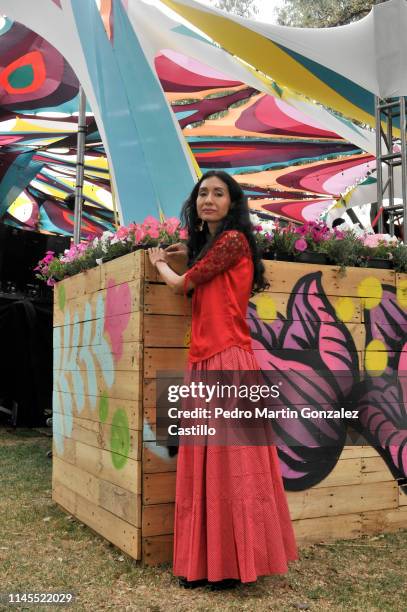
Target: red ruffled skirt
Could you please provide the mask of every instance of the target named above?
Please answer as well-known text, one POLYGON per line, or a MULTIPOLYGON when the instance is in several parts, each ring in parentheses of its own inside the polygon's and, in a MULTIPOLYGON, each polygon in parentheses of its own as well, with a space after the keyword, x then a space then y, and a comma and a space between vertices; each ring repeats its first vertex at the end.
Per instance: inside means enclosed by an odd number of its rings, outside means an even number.
MULTIPOLYGON (((180 446, 177 467, 173 575, 185 577, 189 581, 204 579, 215 581, 231 578, 246 582, 254 582, 259 576, 286 573, 289 561, 297 559, 297 550, 281 475, 279 460, 275 446, 180 446)), ((231 347, 202 362, 192 364, 190 368, 201 370, 258 370, 258 365, 253 355, 238 347, 231 347)))

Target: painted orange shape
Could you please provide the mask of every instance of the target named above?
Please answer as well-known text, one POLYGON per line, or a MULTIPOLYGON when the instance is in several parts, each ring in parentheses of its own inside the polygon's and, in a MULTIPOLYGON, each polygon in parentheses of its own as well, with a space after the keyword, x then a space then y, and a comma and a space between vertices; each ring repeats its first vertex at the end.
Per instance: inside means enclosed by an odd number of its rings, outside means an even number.
POLYGON ((10 94, 20 94, 33 92, 39 89, 45 81, 46 77, 46 68, 42 54, 38 51, 31 51, 15 60, 3 69, 0 75, 0 85, 10 94), (33 73, 33 78, 30 84, 24 87, 18 88, 15 87, 11 84, 10 79, 11 75, 17 70, 27 66, 31 66, 33 73))

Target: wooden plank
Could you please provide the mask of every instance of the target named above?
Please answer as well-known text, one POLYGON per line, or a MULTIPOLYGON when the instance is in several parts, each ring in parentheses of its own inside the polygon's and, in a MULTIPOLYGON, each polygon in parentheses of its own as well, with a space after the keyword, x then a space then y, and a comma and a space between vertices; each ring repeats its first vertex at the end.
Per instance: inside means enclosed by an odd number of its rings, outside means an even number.
POLYGON ((99 479, 88 472, 79 468, 75 465, 72 465, 63 461, 54 455, 52 459, 52 478, 74 493, 78 494, 92 502, 96 502, 99 498, 99 479))
POLYGON ((364 484, 317 488, 313 488, 300 492, 288 492, 287 496, 292 520, 325 516, 336 516, 372 510, 396 507, 398 503, 397 486, 395 482, 381 482, 364 484))
MULTIPOLYGON (((260 293, 250 299, 250 303, 256 306, 258 303, 259 315, 263 319, 262 313, 266 312, 267 316, 263 318, 271 321, 277 319, 279 314, 284 316, 287 320, 287 308, 288 302, 292 293, 277 293, 273 287, 271 290, 260 293), (270 316, 271 312, 275 316, 270 316)), ((345 323, 362 323, 362 314, 361 299, 356 297, 348 298, 344 298, 336 295, 334 296, 324 295, 332 305, 336 312, 338 317, 345 323)), ((319 317, 313 320, 329 321, 331 316, 329 313, 318 313, 319 317)), ((299 313, 296 309, 291 315, 289 320, 295 321, 300 319, 299 313)))
POLYGON ((98 505, 136 527, 141 527, 141 495, 137 495, 107 481, 99 480, 99 488, 98 505))
POLYGON ((156 565, 165 563, 169 563, 172 561, 173 553, 173 535, 158 535, 145 538, 142 538, 142 560, 147 565, 156 565))
POLYGON ((355 446, 345 446, 341 454, 341 459, 344 459, 354 457, 380 457, 376 449, 369 445, 357 445, 355 446))
POLYGON ((152 390, 152 383, 156 381, 153 380, 145 379, 143 388, 145 394, 143 397, 144 400, 143 405, 143 413, 144 423, 156 423, 156 417, 155 394, 155 384, 152 390), (151 398, 151 402, 149 396, 153 394, 154 392, 154 397, 151 398), (148 397, 145 396, 148 394, 148 397))
POLYGON ((362 458, 355 458, 343 459, 341 458, 336 465, 330 474, 319 483, 311 488, 334 487, 340 485, 358 485, 361 481, 361 468, 362 458))
POLYGON ((106 317, 102 323, 100 319, 91 319, 90 334, 84 324, 79 325, 79 333, 74 333, 76 325, 72 323, 54 328, 54 347, 59 348, 65 348, 89 346, 89 347, 98 346, 102 343, 102 337, 110 342, 110 335, 105 331, 108 325, 111 331, 118 330, 122 342, 138 342, 142 340, 142 313, 138 311, 121 315, 106 317))
POLYGON ((98 265, 97 267, 87 270, 81 273, 67 278, 56 284, 54 288, 55 302, 59 302, 58 297, 58 293, 63 290, 66 302, 84 295, 88 295, 99 290, 101 285, 101 269, 98 265))
POLYGON ((144 474, 155 473, 161 473, 171 471, 175 472, 177 465, 177 455, 170 457, 168 451, 165 447, 157 447, 155 442, 144 442, 143 445, 142 469, 144 474))
POLYGON ((108 284, 111 286, 119 285, 125 282, 129 282, 144 277, 144 252, 140 251, 135 251, 124 256, 117 258, 106 263, 101 268, 101 273, 100 288, 103 289, 107 288, 108 284))
POLYGON ((102 370, 103 365, 103 371, 138 371, 142 370, 143 353, 143 344, 140 342, 124 342, 121 346, 121 352, 114 355, 108 347, 106 351, 99 347, 97 353, 97 358, 92 348, 86 355, 86 362, 85 356, 81 350, 71 352, 69 360, 65 353, 65 349, 54 347, 54 371, 58 371, 59 367, 62 366, 62 371, 72 371, 77 372, 98 371, 102 370), (89 359, 89 354, 93 358, 89 359))
POLYGON ((101 448, 110 451, 112 439, 129 439, 129 448, 122 451, 118 443, 116 450, 117 454, 125 456, 137 461, 141 460, 141 440, 142 436, 141 431, 136 431, 126 428, 81 418, 77 417, 72 417, 72 430, 68 437, 66 432, 62 432, 68 438, 96 448, 101 448))
POLYGON ((394 483, 394 478, 382 457, 378 456, 379 457, 365 457, 361 459, 361 482, 364 483, 385 482, 389 481, 394 483))
POLYGON ((145 347, 186 347, 190 345, 191 325, 191 318, 186 316, 182 317, 167 315, 154 315, 144 314, 144 343, 145 347))
POLYGON ((361 514, 362 522, 362 534, 368 535, 396 531, 400 529, 407 529, 407 506, 401 506, 397 508, 366 512, 361 514))
MULTIPOLYGON (((57 327, 65 324, 66 311, 69 310, 72 317, 74 312, 79 322, 97 318, 97 306, 101 299, 106 306, 107 289, 97 290, 93 293, 79 296, 66 301, 64 309, 60 310, 60 305, 57 296, 54 302, 54 311, 53 326, 57 327)), ((129 290, 120 296, 121 299, 115 301, 115 314, 117 315, 129 313, 142 310, 143 300, 143 281, 140 279, 126 283, 129 290)))
POLYGON ((401 303, 402 307, 406 308, 407 304, 407 274, 405 273, 396 273, 396 286, 399 291, 399 300, 401 303))
POLYGON ((372 297, 376 294, 377 280, 382 284, 395 286, 396 279, 394 271, 390 270, 369 269, 348 267, 343 274, 337 266, 321 266, 310 264, 265 261, 266 274, 273 291, 283 293, 292 292, 293 288, 299 279, 309 274, 322 272, 322 284, 326 295, 346 297, 372 297), (371 283, 368 279, 374 279, 371 283))
MULTIPOLYGON (((135 494, 140 494, 141 488, 141 462, 132 460, 128 458, 125 464, 119 469, 113 465, 114 454, 106 450, 86 445, 80 442, 76 442, 76 466, 91 474, 118 486, 135 494)), ((122 459, 120 455, 117 458, 117 464, 121 465, 122 459)))
POLYGON ((174 348, 167 349, 163 348, 146 348, 144 354, 144 378, 154 378, 161 371, 170 371, 183 372, 186 365, 188 349, 174 348))
POLYGON ((352 539, 361 536, 362 523, 361 514, 351 513, 342 517, 343 520, 338 520, 337 516, 329 516, 314 518, 294 520, 293 525, 296 538, 298 544, 308 544, 316 542, 325 542, 340 539, 352 539))
MULTIPOLYGON (((145 315, 144 322, 144 342, 146 347, 164 347, 168 348, 173 347, 184 347, 189 346, 190 342, 191 326, 191 321, 190 317, 182 317, 167 315, 145 315)), ((360 323, 349 323, 347 327, 352 336, 356 351, 361 351, 365 349, 365 339, 366 333, 365 326, 360 323)), ((334 350, 337 350, 337 343, 328 339, 324 343, 328 351, 331 343, 334 350)), ((263 319, 264 324, 273 324, 273 319, 263 319)))
POLYGON ((58 456, 66 462, 72 464, 76 464, 76 442, 71 438, 64 438, 64 443, 62 456, 58 454, 54 439, 53 442, 53 457, 58 457, 58 456))
POLYGON ((76 494, 72 491, 67 488, 66 485, 58 481, 53 475, 52 486, 52 500, 59 505, 67 512, 73 516, 76 516, 76 494))
POLYGON ((97 505, 77 494, 76 495, 76 500, 75 517, 110 542, 133 558, 137 560, 141 559, 141 530, 97 505))
POLYGON ((162 284, 162 280, 160 276, 155 267, 151 265, 150 261, 149 260, 148 255, 145 251, 141 254, 144 256, 144 268, 145 272, 144 277, 145 281, 150 282, 161 282, 162 284))
POLYGON ((63 398, 71 403, 74 416, 80 416, 80 418, 98 422, 102 419, 105 424, 111 424, 115 414, 118 409, 122 410, 126 415, 129 425, 129 429, 138 431, 142 430, 141 400, 130 400, 116 399, 103 396, 89 396, 85 395, 81 396, 58 391, 55 398, 54 409, 56 413, 64 402, 60 399, 63 398), (78 409, 79 400, 82 407, 80 411, 78 409))
MULTIPOLYGON (((191 312, 191 301, 186 299, 182 296, 175 294, 163 284, 148 283, 145 285, 144 304, 144 310, 145 314, 160 315, 189 316, 191 312)), ((340 318, 343 322, 362 323, 362 314, 361 299, 357 297, 347 298, 346 308, 344 308, 343 296, 334 295, 334 296, 326 295, 334 309, 338 309, 338 313, 343 313, 340 318)), ((283 293, 278 293, 273 286, 272 290, 262 292, 251 298, 250 302, 254 305, 266 301, 270 300, 271 304, 269 310, 275 310, 276 316, 266 318, 273 320, 277 317, 278 312, 286 317, 287 311, 287 305, 291 294, 289 292, 283 293)), ((298 320, 299 318, 295 312, 291 320, 298 320)))
POLYGON ((398 505, 401 506, 407 506, 407 493, 406 489, 402 490, 401 486, 399 486, 398 489, 398 505))
POLYGON ((63 484, 66 489, 81 496, 100 507, 123 519, 137 527, 141 527, 141 496, 130 492, 122 488, 100 479, 94 476, 86 471, 68 463, 55 456, 53 458, 53 481, 57 481, 63 484))
POLYGON ((167 472, 165 473, 143 474, 143 505, 158 504, 170 502, 173 502, 175 497, 175 488, 176 472, 167 472))
MULTIPOLYGON (((136 401, 140 398, 141 386, 141 372, 135 371, 116 371, 113 384, 109 387, 106 382, 103 372, 96 371, 92 377, 88 371, 87 376, 82 375, 83 389, 84 393, 77 396, 91 396, 96 398, 103 397, 108 397, 116 399, 131 400, 136 401)), ((66 371, 65 381, 68 386, 67 394, 76 396, 73 380, 73 372, 66 371)), ((59 371, 54 371, 53 391, 59 391, 59 380, 57 377, 59 371)))
POLYGON ((145 420, 144 419, 142 436, 143 438, 143 442, 152 442, 156 440, 156 423, 152 423, 145 420))
POLYGON ((190 316, 191 312, 191 300, 176 294, 172 291, 164 284, 146 283, 144 289, 144 314, 162 315, 190 316))
POLYGON ((162 504, 143 506, 142 513, 142 533, 143 537, 155 536, 157 535, 172 534, 174 530, 174 503, 168 503, 166 504, 162 504))

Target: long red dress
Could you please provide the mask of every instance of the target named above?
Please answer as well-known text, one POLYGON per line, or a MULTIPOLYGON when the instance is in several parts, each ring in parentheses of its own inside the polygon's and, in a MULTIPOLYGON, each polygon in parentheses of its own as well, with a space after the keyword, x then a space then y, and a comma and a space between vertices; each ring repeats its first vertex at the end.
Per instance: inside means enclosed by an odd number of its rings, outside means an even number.
MULTIPOLYGON (((297 559, 297 550, 282 480, 278 456, 274 446, 181 446, 178 456, 176 490, 173 570, 175 575, 184 577, 189 581, 207 579, 213 582, 231 578, 246 582, 254 582, 258 576, 286 572, 288 561, 297 559)), ((252 350, 250 335, 245 319, 253 279, 253 264, 247 238, 239 231, 226 231, 204 257, 188 271, 186 278, 195 284, 192 308, 192 334, 188 368, 194 370, 259 370, 252 350)))

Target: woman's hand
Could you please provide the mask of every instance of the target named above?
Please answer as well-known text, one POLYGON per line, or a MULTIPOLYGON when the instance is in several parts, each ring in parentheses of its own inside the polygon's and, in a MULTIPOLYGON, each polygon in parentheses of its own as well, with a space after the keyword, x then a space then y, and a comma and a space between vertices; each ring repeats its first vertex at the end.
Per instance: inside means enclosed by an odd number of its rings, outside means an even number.
POLYGON ((176 243, 166 248, 164 252, 165 254, 166 262, 176 271, 180 274, 184 273, 186 270, 188 258, 188 253, 187 246, 183 243, 176 243))
POLYGON ((164 282, 177 293, 183 293, 185 275, 179 275, 170 268, 166 260, 166 255, 163 249, 156 247, 148 248, 148 254, 151 264, 157 268, 160 275, 164 282))
POLYGON ((166 263, 166 258, 164 250, 158 247, 152 247, 148 249, 148 253, 150 261, 153 266, 156 266, 159 261, 166 263))

